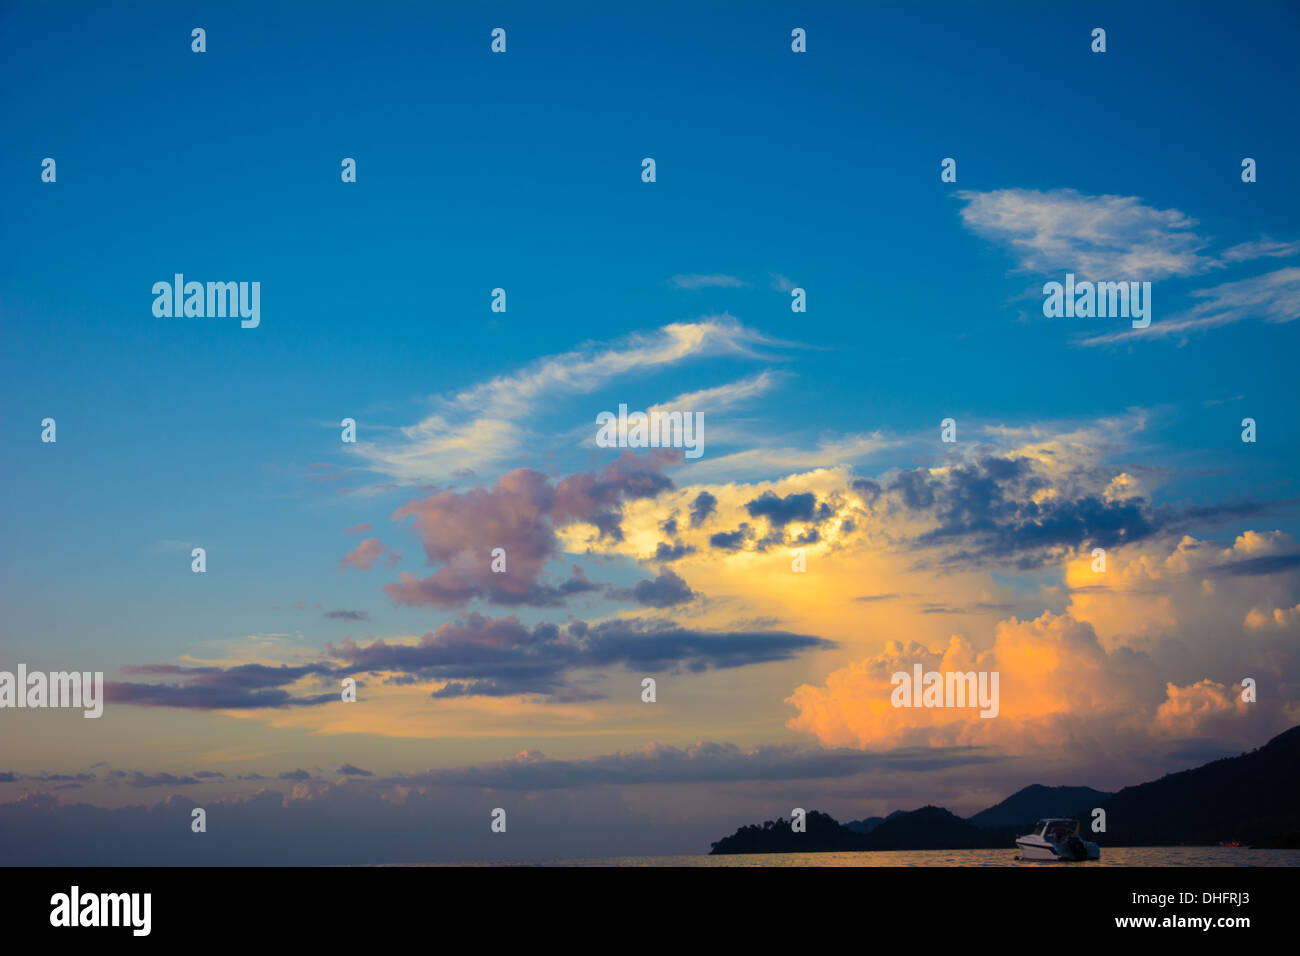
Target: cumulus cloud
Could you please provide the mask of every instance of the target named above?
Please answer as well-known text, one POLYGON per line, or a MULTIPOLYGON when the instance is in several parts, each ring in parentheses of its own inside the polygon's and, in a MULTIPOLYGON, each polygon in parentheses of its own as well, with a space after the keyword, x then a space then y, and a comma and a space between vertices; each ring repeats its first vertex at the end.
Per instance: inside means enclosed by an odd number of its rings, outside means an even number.
MULTIPOLYGON (((788 726, 815 736, 824 746, 882 747, 967 744, 1003 748, 1009 752, 1057 757, 1065 744, 1083 756, 1146 752, 1172 739, 1231 748, 1268 738, 1300 720, 1295 688, 1300 685, 1300 618, 1278 600, 1300 586, 1297 567, 1274 560, 1295 553, 1295 542, 1284 533, 1247 531, 1226 545, 1185 536, 1173 542, 1164 535, 1114 547, 1101 570, 1086 550, 1066 560, 1067 608, 1026 619, 1011 617, 998 622, 991 633, 953 634, 944 646, 892 639, 881 653, 853 661, 831 672, 822 683, 800 685, 787 701, 798 711, 788 726), (896 671, 910 673, 914 664, 939 672, 997 672, 1000 676, 1000 713, 989 720, 966 708, 894 708, 890 678, 896 671), (1272 692, 1251 705, 1241 699, 1241 680, 1247 676, 1267 684, 1272 692)), ((885 603, 903 595, 873 595, 885 603)))
POLYGON ((669 568, 660 568, 657 578, 640 581, 632 590, 632 595, 637 602, 651 607, 666 608, 691 601, 696 595, 681 577, 669 568))
POLYGON ((340 559, 340 569, 351 567, 358 570, 369 570, 374 564, 388 549, 378 538, 372 537, 365 539, 352 551, 340 559))
POLYGON ((549 561, 559 555, 554 526, 578 522, 592 525, 600 536, 622 537, 618 509, 622 501, 653 497, 674 485, 660 470, 678 458, 680 453, 668 451, 637 455, 629 451, 601 470, 569 476, 552 485, 547 477, 532 469, 518 469, 503 475, 491 489, 478 488, 462 493, 447 491, 405 505, 394 513, 394 519, 414 518, 413 527, 421 539, 428 562, 439 566, 434 573, 423 578, 408 572, 383 589, 398 605, 458 607, 475 598, 497 605, 557 606, 570 596, 596 590, 580 568, 574 565, 567 580, 553 586, 540 580, 549 561), (504 549, 506 572, 493 571, 492 550, 504 549))
POLYGON ((1000 747, 1021 754, 1054 752, 1081 739, 1117 750, 1148 744, 1153 737, 1255 740, 1286 728, 1296 713, 1276 704, 1251 713, 1234 690, 1208 678, 1182 685, 1160 678, 1170 672, 1150 655, 1120 646, 1107 653, 1091 625, 1068 614, 1045 613, 1031 622, 1013 618, 998 623, 991 647, 979 652, 963 637, 953 635, 947 647, 935 651, 914 642, 890 642, 883 653, 832 672, 823 685, 801 684, 787 701, 799 711, 788 726, 813 735, 826 746, 872 748, 927 745, 1000 747), (898 671, 910 674, 917 663, 926 671, 999 673, 1000 710, 995 718, 981 718, 977 709, 893 707, 891 675, 898 671))

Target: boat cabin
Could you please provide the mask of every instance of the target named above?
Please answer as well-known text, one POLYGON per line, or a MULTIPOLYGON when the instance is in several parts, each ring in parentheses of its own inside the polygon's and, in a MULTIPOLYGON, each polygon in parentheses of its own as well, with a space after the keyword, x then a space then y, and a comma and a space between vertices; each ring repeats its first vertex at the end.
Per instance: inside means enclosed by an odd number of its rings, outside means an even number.
POLYGON ((1078 833, 1079 825, 1077 820, 1065 818, 1048 818, 1037 821, 1033 833, 1055 843, 1061 842, 1069 837, 1078 833))

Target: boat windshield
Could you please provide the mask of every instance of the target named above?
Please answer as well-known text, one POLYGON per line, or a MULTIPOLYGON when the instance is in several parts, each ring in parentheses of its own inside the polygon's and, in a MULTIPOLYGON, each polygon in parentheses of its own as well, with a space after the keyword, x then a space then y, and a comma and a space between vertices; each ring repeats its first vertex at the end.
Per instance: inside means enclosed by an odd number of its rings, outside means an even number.
POLYGON ((1042 834, 1046 837, 1054 841, 1060 841, 1076 833, 1078 828, 1077 821, 1052 821, 1046 824, 1046 831, 1042 834))

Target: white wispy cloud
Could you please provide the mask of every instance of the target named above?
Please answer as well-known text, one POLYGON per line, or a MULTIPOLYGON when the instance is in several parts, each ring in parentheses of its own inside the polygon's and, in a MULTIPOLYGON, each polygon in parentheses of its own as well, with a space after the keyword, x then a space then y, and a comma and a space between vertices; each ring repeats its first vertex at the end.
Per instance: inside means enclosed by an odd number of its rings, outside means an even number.
POLYGON ((669 281, 678 288, 686 290, 695 290, 718 287, 729 288, 735 288, 747 286, 747 282, 737 277, 723 274, 679 274, 673 276, 669 281))
POLYGON ((716 412, 742 405, 772 389, 778 383, 780 375, 772 370, 765 370, 754 376, 734 382, 682 394, 666 402, 654 405, 648 411, 668 412, 677 410, 686 411, 716 412))
POLYGON ((1125 329, 1080 340, 1079 344, 1093 346, 1127 342, 1137 339, 1182 336, 1212 328, 1251 319, 1259 319, 1273 323, 1285 323, 1300 318, 1300 268, 1288 267, 1261 275, 1222 284, 1190 293, 1190 297, 1202 300, 1190 309, 1174 314, 1143 329, 1125 329))
POLYGON ((956 195, 966 203, 960 214, 965 225, 975 233, 1009 248, 1019 261, 1019 269, 1032 272, 1073 271, 1082 278, 1112 280, 1132 277, 1152 281, 1171 276, 1187 276, 1213 268, 1216 260, 1201 253, 1210 243, 1195 231, 1196 220, 1175 209, 1161 210, 1144 204, 1138 198, 1113 195, 1090 196, 1068 189, 1047 192, 1023 189, 1004 189, 987 192, 960 191, 956 195))
MULTIPOLYGON (((420 482, 443 479, 468 469, 482 475, 518 459, 533 438, 528 424, 560 398, 592 393, 626 376, 666 369, 687 360, 716 356, 738 356, 767 360, 772 358, 766 350, 790 345, 743 326, 738 320, 726 313, 692 322, 672 323, 652 332, 631 334, 613 343, 598 343, 534 361, 517 372, 499 376, 449 396, 435 398, 436 411, 415 424, 389 431, 382 439, 348 447, 369 470, 403 481, 420 482)), ((718 400, 737 400, 745 390, 762 390, 769 382, 719 387, 718 400)))
POLYGON ((1242 243, 1231 247, 1220 254, 1219 260, 1224 263, 1233 263, 1267 257, 1279 258, 1300 254, 1300 242, 1283 242, 1265 238, 1258 240, 1242 243))
MULTIPOLYGON (((1086 195, 1070 189, 1051 191, 1004 189, 985 192, 962 191, 956 194, 964 203, 961 220, 972 232, 1006 247, 1017 259, 1017 271, 1050 274, 1068 271, 1083 279, 1107 281, 1180 279, 1265 258, 1283 258, 1300 254, 1300 243, 1264 237, 1235 244, 1217 253, 1209 252, 1210 240, 1196 231, 1197 221, 1178 209, 1157 209, 1132 196, 1086 195)), ((1168 338, 1254 318, 1272 322, 1289 322, 1297 317, 1296 301, 1299 269, 1286 268, 1187 293, 1197 304, 1157 319, 1144 329, 1129 328, 1076 338, 1074 344, 1092 346, 1168 338)))

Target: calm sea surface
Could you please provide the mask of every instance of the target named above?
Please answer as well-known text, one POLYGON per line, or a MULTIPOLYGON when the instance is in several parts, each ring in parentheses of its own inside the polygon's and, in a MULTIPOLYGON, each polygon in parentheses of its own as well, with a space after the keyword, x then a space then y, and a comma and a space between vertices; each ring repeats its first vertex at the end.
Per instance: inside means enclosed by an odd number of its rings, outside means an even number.
POLYGON ((1131 847, 1111 848, 1102 846, 1101 860, 1069 863, 1017 861, 1015 849, 842 852, 726 855, 722 856, 697 855, 544 860, 454 864, 415 864, 422 866, 462 865, 475 866, 535 866, 700 867, 921 867, 954 866, 968 867, 1033 866, 1060 867, 1143 867, 1251 866, 1290 867, 1300 866, 1300 850, 1254 850, 1246 848, 1199 847, 1131 847))

